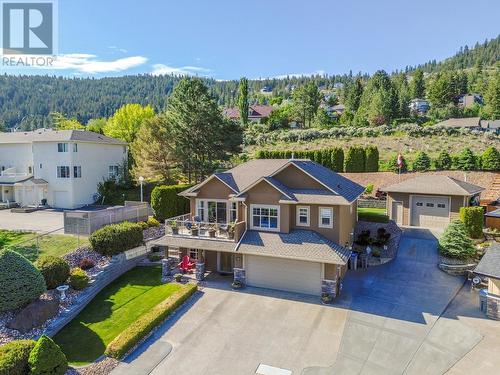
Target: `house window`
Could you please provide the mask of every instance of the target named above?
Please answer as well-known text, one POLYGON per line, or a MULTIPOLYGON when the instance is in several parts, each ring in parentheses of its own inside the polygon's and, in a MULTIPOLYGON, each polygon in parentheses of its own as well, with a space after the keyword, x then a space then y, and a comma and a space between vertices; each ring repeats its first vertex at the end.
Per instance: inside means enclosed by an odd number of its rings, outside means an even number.
POLYGON ((224 225, 227 221, 227 206, 226 202, 220 201, 207 201, 207 207, 208 221, 212 223, 224 223, 224 225))
POLYGON ((78 152, 78 145, 79 144, 75 143, 73 145, 73 152, 78 152))
POLYGON ((330 207, 320 207, 319 210, 319 222, 318 226, 324 228, 333 228, 333 209, 330 207))
POLYGON ((188 254, 190 258, 190 259, 194 260, 198 260, 198 249, 189 249, 189 254, 188 254))
POLYGON ((310 208, 307 206, 299 206, 298 205, 296 213, 297 211, 296 225, 299 226, 309 226, 310 224, 310 208))
POLYGON ((60 178, 70 178, 70 167, 68 166, 57 166, 57 177, 60 178))
POLYGON ((439 208, 444 208, 447 206, 443 203, 438 203, 437 206, 439 208))
POLYGON ((252 215, 252 228, 260 229, 279 230, 279 206, 259 205, 251 205, 252 215))
POLYGON ((230 221, 231 223, 235 223, 237 220, 237 202, 231 202, 230 205, 230 221))
POLYGON ((423 206, 423 203, 422 202, 418 202, 417 201, 416 206, 421 207, 423 206))
POLYGON ((28 166, 28 174, 32 174, 33 172, 33 167, 32 166, 28 166))
POLYGON ((81 178, 81 166, 74 166, 74 178, 81 178))
POLYGON ((426 203, 426 206, 429 207, 434 207, 434 203, 426 203))
POLYGON ((119 166, 115 165, 111 165, 113 166, 109 166, 108 171, 108 175, 109 179, 115 179, 118 177, 119 173, 119 166))
POLYGON ((41 169, 42 169, 43 166, 41 162, 39 165, 40 170, 41 169))
POLYGON ((58 143, 58 152, 68 152, 68 143, 58 143))
POLYGON ((198 200, 197 203, 196 212, 196 216, 197 216, 202 220, 200 221, 204 221, 205 215, 205 201, 201 200, 198 200))

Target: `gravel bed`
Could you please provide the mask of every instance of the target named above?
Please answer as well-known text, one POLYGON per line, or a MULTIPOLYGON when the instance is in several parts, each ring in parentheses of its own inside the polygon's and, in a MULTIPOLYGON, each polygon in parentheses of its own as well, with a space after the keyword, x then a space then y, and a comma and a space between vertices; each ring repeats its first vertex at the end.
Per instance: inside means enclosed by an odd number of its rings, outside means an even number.
POLYGON ((98 362, 89 365, 84 367, 74 368, 70 367, 66 373, 66 375, 106 375, 110 373, 120 362, 115 359, 106 357, 106 358, 98 362))
POLYGON ((152 240, 157 239, 164 236, 165 234, 165 225, 161 225, 157 227, 151 227, 143 231, 145 241, 149 241, 152 240))

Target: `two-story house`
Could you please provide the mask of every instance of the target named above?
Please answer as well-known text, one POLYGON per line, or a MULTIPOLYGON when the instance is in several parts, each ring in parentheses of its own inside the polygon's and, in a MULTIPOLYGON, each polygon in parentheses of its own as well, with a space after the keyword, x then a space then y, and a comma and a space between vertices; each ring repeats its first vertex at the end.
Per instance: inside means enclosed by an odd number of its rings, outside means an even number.
POLYGON ((319 295, 325 283, 335 282, 344 276, 350 251, 346 247, 352 240, 353 232, 357 219, 357 200, 364 190, 362 186, 310 160, 261 159, 250 161, 225 172, 215 174, 180 194, 190 200, 190 213, 166 221, 166 235, 157 242, 168 248, 169 256, 184 256, 188 254, 192 260, 204 263, 206 270, 231 273, 248 285, 295 292, 319 295))
POLYGON ((25 132, 0 133, 0 202, 18 203, 21 207, 45 205, 57 208, 74 208, 83 206, 94 202, 98 183, 108 178, 117 176, 120 167, 127 159, 127 144, 122 141, 84 130, 60 130, 40 129, 35 131, 25 132))

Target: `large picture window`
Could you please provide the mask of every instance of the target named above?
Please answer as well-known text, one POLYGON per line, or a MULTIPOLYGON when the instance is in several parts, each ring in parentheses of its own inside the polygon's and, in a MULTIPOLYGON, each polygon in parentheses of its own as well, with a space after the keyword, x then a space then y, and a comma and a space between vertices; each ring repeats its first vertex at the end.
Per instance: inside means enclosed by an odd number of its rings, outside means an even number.
POLYGON ((252 217, 251 228, 256 229, 279 230, 279 206, 259 205, 251 205, 252 217))
POLYGON ((57 166, 57 177, 60 178, 70 178, 70 167, 68 166, 57 166))
POLYGON ((226 201, 206 200, 197 200, 196 207, 196 215, 199 217, 201 221, 206 222, 225 224, 227 223, 228 213, 228 205, 226 201))

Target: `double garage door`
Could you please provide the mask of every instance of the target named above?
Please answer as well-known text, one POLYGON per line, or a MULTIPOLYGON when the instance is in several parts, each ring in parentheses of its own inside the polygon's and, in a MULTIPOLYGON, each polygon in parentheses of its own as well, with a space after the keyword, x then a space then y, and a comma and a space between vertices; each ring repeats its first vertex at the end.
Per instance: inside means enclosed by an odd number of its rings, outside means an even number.
POLYGON ((245 255, 246 280, 248 285, 258 287, 268 288, 300 293, 319 295, 321 291, 322 271, 323 265, 320 263, 268 257, 245 255))
POLYGON ((428 196, 420 196, 414 195, 411 199, 411 225, 428 228, 444 228, 450 223, 450 197, 428 196))

